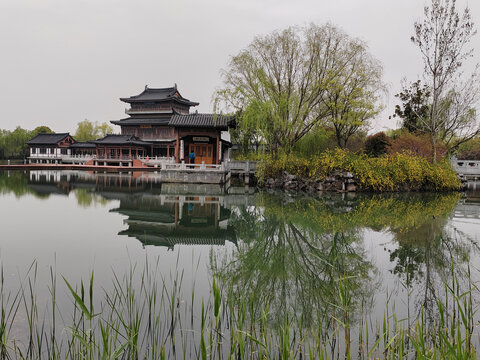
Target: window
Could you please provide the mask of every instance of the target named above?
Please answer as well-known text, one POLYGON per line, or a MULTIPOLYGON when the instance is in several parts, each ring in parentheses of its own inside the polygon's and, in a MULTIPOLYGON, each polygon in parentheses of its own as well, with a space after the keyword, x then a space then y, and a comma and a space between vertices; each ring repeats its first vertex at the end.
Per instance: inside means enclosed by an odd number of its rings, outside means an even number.
POLYGON ((45 148, 40 148, 39 151, 40 149, 39 153, 42 154, 46 154, 47 153, 47 149, 45 148))
POLYGON ((61 154, 63 155, 67 155, 68 153, 66 148, 62 148, 61 150, 61 154))

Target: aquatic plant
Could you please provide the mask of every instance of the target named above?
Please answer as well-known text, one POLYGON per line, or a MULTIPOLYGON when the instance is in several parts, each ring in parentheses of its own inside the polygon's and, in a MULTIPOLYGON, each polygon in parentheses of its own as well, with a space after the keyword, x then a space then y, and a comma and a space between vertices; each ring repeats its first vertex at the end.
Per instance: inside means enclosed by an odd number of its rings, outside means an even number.
POLYGON ((7 293, 3 271, 0 281, 0 359, 163 359, 168 358, 235 359, 293 359, 300 358, 317 359, 344 358, 425 359, 475 359, 478 342, 476 308, 472 299, 479 294, 468 269, 466 286, 455 276, 444 284, 445 296, 435 303, 440 317, 431 325, 425 321, 423 309, 415 319, 399 319, 396 314, 394 301, 389 297, 385 305, 384 318, 373 319, 364 311, 360 311, 361 317, 352 323, 353 300, 352 276, 342 276, 333 279, 336 301, 330 313, 317 313, 317 323, 304 327, 305 318, 302 312, 275 314, 269 298, 254 297, 249 291, 235 292, 229 282, 214 275, 212 279, 210 297, 200 300, 194 298, 194 288, 189 301, 183 282, 183 270, 178 269, 167 277, 158 274, 158 264, 146 261, 143 268, 133 265, 125 275, 112 274, 112 284, 98 293, 93 272, 87 281, 74 284, 64 278, 59 282, 54 269, 50 270, 49 302, 43 303, 36 295, 37 266, 34 262, 16 290, 7 293), (59 297, 70 299, 72 308, 70 314, 61 314, 58 308, 59 297), (273 317, 281 321, 272 323, 273 317))

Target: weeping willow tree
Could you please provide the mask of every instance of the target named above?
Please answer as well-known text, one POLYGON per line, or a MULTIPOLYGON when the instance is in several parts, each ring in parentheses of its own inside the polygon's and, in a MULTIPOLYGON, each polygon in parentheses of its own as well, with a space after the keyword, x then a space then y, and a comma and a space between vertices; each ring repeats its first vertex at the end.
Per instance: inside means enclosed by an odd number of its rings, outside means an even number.
POLYGON ((367 123, 380 109, 378 91, 383 88, 381 66, 368 52, 365 44, 359 40, 352 38, 336 27, 330 24, 322 26, 312 24, 305 27, 292 27, 263 36, 258 37, 245 49, 231 58, 228 68, 222 72, 224 87, 216 92, 215 99, 217 110, 238 113, 239 137, 257 136, 262 139, 274 154, 281 149, 288 153, 295 143, 317 126, 328 124, 335 126, 340 145, 345 146, 350 136, 367 123))
POLYGON ((381 95, 387 91, 382 81, 383 70, 379 61, 372 57, 367 51, 366 44, 358 40, 353 41, 344 34, 344 46, 338 53, 336 66, 341 69, 322 92, 322 103, 327 111, 327 124, 335 130, 337 145, 346 149, 349 139, 359 131, 367 128, 370 120, 376 116, 384 107, 380 104, 381 95))

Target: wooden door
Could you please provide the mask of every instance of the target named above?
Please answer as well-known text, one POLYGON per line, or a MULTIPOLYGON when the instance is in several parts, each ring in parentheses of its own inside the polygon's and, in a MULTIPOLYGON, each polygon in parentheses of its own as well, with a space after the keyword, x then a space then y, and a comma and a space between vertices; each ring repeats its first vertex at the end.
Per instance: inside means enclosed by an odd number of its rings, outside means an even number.
POLYGON ((213 144, 190 144, 189 147, 189 155, 193 150, 195 154, 195 164, 200 164, 203 162, 206 164, 213 164, 213 144))

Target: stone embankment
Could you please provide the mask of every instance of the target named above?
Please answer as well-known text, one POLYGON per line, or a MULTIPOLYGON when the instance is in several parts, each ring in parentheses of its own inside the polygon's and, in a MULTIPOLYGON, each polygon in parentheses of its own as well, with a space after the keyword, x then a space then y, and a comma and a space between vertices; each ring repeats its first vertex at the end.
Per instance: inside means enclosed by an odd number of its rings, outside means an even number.
POLYGON ((269 188, 281 189, 297 191, 306 191, 310 192, 321 191, 350 192, 354 192, 360 190, 355 179, 355 175, 350 172, 342 171, 335 171, 331 176, 327 176, 325 180, 316 180, 318 181, 300 178, 294 175, 284 172, 282 176, 277 178, 268 178, 264 183, 264 187, 269 188))

